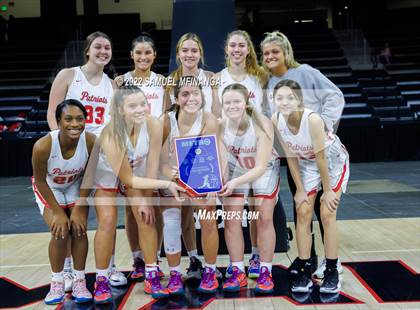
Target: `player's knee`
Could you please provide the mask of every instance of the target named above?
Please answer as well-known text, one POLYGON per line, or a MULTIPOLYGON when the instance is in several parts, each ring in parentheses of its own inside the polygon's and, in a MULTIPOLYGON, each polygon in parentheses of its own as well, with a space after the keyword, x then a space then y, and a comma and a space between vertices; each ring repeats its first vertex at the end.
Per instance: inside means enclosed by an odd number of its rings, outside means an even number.
POLYGON ((109 233, 115 231, 116 227, 116 223, 117 219, 115 215, 114 217, 114 214, 105 214, 105 215, 98 218, 98 230, 100 230, 109 233))
POLYGON ((311 221, 312 217, 312 210, 308 207, 304 205, 300 205, 300 206, 296 208, 296 212, 298 217, 298 221, 304 222, 306 223, 311 221))
POLYGON ((212 234, 216 231, 217 231, 216 221, 214 220, 201 220, 200 223, 201 228, 201 232, 204 236, 212 234))
POLYGON ((260 213, 257 220, 257 225, 259 230, 263 230, 270 229, 273 227, 273 218, 268 214, 266 214, 266 215, 260 212, 260 213))
POLYGON ((328 208, 323 205, 322 207, 321 205, 321 221, 324 227, 324 228, 328 228, 330 225, 336 221, 336 212, 331 212, 328 208))
POLYGON ((181 251, 181 210, 178 208, 170 208, 166 209, 162 212, 164 225, 163 227, 164 241, 165 252, 169 254, 173 254, 177 253, 181 251))

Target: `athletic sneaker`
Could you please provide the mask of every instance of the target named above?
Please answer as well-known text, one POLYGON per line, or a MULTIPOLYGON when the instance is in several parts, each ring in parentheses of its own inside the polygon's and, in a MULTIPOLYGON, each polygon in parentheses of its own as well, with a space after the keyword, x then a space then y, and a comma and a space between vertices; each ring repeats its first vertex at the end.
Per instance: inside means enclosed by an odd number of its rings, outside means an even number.
POLYGON ((219 284, 216 277, 215 270, 211 269, 210 267, 206 267, 203 272, 200 284, 198 288, 198 292, 205 293, 215 293, 216 291, 219 286, 219 284))
POLYGON ((97 304, 111 303, 112 301, 112 296, 111 292, 110 283, 106 277, 102 276, 98 276, 95 283, 94 288, 94 303, 97 304))
MULTIPOLYGON (((323 259, 319 267, 313 274, 313 276, 319 279, 323 279, 324 277, 324 272, 326 269, 326 259, 323 259)), ((342 274, 343 270, 343 267, 342 267, 340 258, 338 258, 337 263, 337 270, 339 274, 342 274)))
POLYGON ((167 285, 167 287, 169 294, 174 295, 183 295, 184 293, 183 282, 181 273, 178 272, 174 270, 173 269, 170 273, 170 276, 169 281, 167 285))
POLYGON ((76 304, 77 303, 82 303, 89 302, 93 299, 92 295, 86 287, 86 280, 84 279, 76 279, 78 280, 74 280, 73 285, 72 292, 72 296, 76 304))
POLYGON ((248 273, 248 277, 252 279, 255 279, 259 277, 260 262, 260 258, 259 255, 255 254, 254 253, 249 261, 248 273))
POLYGON ((59 282, 53 281, 50 286, 50 290, 47 295, 44 299, 45 304, 50 305, 58 304, 63 302, 64 300, 65 295, 64 284, 63 282, 59 282))
POLYGON ((233 266, 232 270, 233 270, 231 277, 228 278, 223 285, 223 291, 234 292, 239 292, 241 287, 246 287, 248 283, 247 282, 247 278, 245 273, 241 271, 238 267, 234 266, 233 266))
POLYGON ((225 274, 225 278, 230 278, 232 275, 233 271, 233 267, 231 262, 230 262, 226 270, 225 274))
POLYGON ((138 279, 143 278, 145 274, 145 265, 144 261, 140 258, 136 258, 133 265, 133 270, 131 273, 130 278, 135 280, 138 279))
POLYGON ((69 292, 72 291, 73 283, 74 278, 72 269, 68 269, 70 270, 65 270, 63 271, 64 283, 64 288, 65 292, 69 292))
POLYGON ((272 293, 274 290, 274 283, 272 278, 272 274, 269 272, 268 268, 264 266, 265 267, 261 267, 261 269, 259 273, 259 276, 257 280, 257 284, 255 288, 255 292, 260 293, 272 293))
POLYGON ((322 284, 320 288, 320 293, 328 293, 332 294, 337 293, 340 291, 341 285, 339 278, 339 274, 337 270, 338 269, 326 269, 324 273, 324 279, 322 284))
POLYGON ((153 271, 149 273, 144 282, 144 292, 147 294, 151 294, 153 299, 154 298, 156 299, 168 297, 169 295, 169 290, 163 287, 160 282, 160 278, 158 273, 157 271, 153 271))
POLYGON ((189 266, 187 270, 186 278, 189 279, 195 278, 196 279, 200 280, 203 267, 201 262, 197 257, 193 256, 194 257, 190 257, 190 262, 189 266))
POLYGON ((127 284, 127 279, 124 274, 117 269, 115 265, 114 265, 110 268, 109 273, 109 282, 111 286, 123 286, 127 284))
MULTIPOLYGON (((300 257, 296 257, 294 261, 291 264, 288 269, 288 272, 290 276, 294 276, 298 275, 300 269, 302 268, 300 259, 298 258, 300 257)), ((310 258, 311 266, 311 273, 314 273, 317 268, 318 263, 318 259, 317 255, 315 255, 310 258)))
POLYGON ((311 278, 311 267, 310 263, 306 263, 306 265, 302 267, 299 271, 299 272, 292 280, 291 291, 295 293, 304 293, 308 292, 313 285, 311 278))

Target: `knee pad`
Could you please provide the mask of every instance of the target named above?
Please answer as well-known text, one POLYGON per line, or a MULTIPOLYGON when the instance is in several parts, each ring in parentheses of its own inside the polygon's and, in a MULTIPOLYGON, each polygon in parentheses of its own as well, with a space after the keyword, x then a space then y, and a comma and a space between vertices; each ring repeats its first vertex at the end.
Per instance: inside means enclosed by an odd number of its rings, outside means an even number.
POLYGON ((163 211, 162 213, 164 224, 163 229, 164 243, 165 253, 172 254, 177 253, 181 251, 181 209, 177 208, 171 208, 163 211))

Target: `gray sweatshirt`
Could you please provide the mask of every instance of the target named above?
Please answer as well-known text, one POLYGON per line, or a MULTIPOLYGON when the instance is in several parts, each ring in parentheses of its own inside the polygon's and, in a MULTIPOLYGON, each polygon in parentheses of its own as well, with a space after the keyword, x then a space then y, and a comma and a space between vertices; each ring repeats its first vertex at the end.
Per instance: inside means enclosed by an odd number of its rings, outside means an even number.
POLYGON ((276 110, 273 100, 273 89, 279 81, 287 79, 296 81, 301 87, 303 92, 304 106, 320 114, 328 130, 332 131, 334 125, 338 124, 340 118, 345 104, 344 97, 340 89, 318 70, 306 64, 303 64, 296 68, 290 68, 282 77, 272 76, 269 81, 266 89, 269 106, 272 115, 276 110))

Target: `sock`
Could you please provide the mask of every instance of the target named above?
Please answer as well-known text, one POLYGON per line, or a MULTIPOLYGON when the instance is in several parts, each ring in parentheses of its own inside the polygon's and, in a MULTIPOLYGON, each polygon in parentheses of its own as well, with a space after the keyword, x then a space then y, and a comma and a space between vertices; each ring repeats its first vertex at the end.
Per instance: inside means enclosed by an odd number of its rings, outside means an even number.
POLYGON ((143 261, 143 255, 142 251, 138 250, 140 251, 132 251, 133 260, 135 261, 139 259, 142 259, 143 261))
POLYGON ((157 266, 156 262, 155 262, 151 264, 147 264, 145 265, 146 277, 149 277, 150 273, 154 271, 157 271, 158 266, 157 266))
POLYGON ((96 278, 99 278, 97 277, 102 276, 108 279, 109 275, 108 274, 108 270, 110 269, 97 269, 96 272, 96 278))
POLYGON ((64 282, 64 278, 63 271, 59 272, 56 272, 58 273, 52 272, 52 281, 55 282, 59 282, 63 283, 64 282))
POLYGON ((245 272, 244 264, 243 261, 238 261, 240 262, 232 262, 232 266, 236 266, 240 271, 245 272))
POLYGON ((171 266, 169 267, 170 271, 177 271, 175 272, 181 273, 181 266, 179 263, 179 265, 172 267, 171 266))
POLYGON ((260 271, 262 267, 266 267, 269 271, 271 274, 272 270, 272 263, 270 262, 260 262, 260 271))
POLYGON ((199 258, 198 257, 198 254, 197 249, 195 249, 191 251, 188 251, 188 255, 190 258, 195 257, 199 258))
POLYGON ((71 257, 69 256, 70 257, 66 257, 64 263, 64 270, 67 271, 71 270, 71 257))
POLYGON ((317 256, 316 255, 315 246, 315 237, 313 232, 311 235, 312 240, 311 253, 311 257, 317 256))
POLYGON ((337 269, 337 264, 338 258, 334 259, 330 259, 326 258, 326 269, 330 269, 332 270, 337 269))
POLYGON ((73 272, 74 274, 75 280, 84 279, 85 279, 85 271, 83 270, 75 270, 75 268, 73 272))
POLYGON ((259 255, 259 251, 257 247, 252 246, 252 255, 259 255))
POLYGON ((216 268, 216 264, 211 264, 205 263, 205 267, 211 268, 214 272, 216 268))
POLYGON ((109 269, 111 269, 115 264, 115 254, 113 254, 110 259, 109 265, 109 269))

